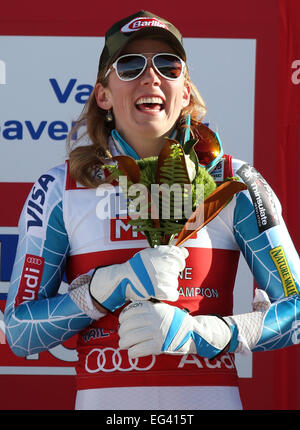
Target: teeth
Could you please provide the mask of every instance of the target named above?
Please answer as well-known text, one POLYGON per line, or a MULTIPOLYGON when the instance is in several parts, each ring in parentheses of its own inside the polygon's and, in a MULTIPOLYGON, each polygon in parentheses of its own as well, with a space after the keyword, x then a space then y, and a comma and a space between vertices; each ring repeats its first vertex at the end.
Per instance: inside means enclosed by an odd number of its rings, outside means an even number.
POLYGON ((163 104, 163 100, 159 97, 146 97, 138 99, 137 103, 136 103, 137 105, 147 103, 159 104, 163 104))

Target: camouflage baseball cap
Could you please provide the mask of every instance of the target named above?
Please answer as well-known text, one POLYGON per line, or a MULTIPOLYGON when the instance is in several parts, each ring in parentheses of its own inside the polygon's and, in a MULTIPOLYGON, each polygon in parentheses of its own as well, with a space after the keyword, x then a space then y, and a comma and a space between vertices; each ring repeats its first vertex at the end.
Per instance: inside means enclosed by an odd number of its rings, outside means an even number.
POLYGON ((142 10, 119 21, 109 28, 105 36, 105 45, 101 54, 99 62, 99 71, 103 69, 114 61, 122 51, 128 43, 135 39, 148 35, 160 35, 171 45, 184 61, 186 60, 186 54, 183 45, 182 36, 178 29, 174 25, 162 18, 148 11, 142 10))

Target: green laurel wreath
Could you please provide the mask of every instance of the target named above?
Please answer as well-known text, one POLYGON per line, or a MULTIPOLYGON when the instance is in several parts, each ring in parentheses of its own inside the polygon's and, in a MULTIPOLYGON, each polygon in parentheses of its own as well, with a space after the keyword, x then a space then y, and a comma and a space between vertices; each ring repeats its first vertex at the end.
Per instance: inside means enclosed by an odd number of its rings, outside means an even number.
MULTIPOLYGON (((129 223, 138 231, 144 233, 151 247, 163 244, 170 244, 176 235, 182 232, 191 214, 185 214, 183 204, 190 197, 193 211, 216 189, 216 184, 212 176, 203 167, 199 166, 198 158, 194 150, 197 139, 192 139, 182 145, 175 140, 167 138, 164 146, 159 155, 138 160, 128 156, 117 156, 112 158, 116 164, 107 164, 101 167, 110 173, 110 181, 120 182, 120 176, 127 176, 127 190, 122 190, 128 194, 130 186, 138 183, 144 185, 148 191, 147 198, 140 202, 140 214, 148 213, 147 217, 141 215, 130 219, 129 223), (180 194, 171 192, 167 208, 161 192, 156 205, 151 196, 152 184, 160 186, 165 184, 169 187, 175 186, 180 190, 180 194), (188 171, 192 168, 194 175, 193 179, 188 171), (169 217, 164 216, 166 209, 169 217), (178 217, 178 213, 184 216, 178 217), (154 218, 153 213, 157 214, 154 218)), ((127 203, 130 210, 130 197, 127 203)))

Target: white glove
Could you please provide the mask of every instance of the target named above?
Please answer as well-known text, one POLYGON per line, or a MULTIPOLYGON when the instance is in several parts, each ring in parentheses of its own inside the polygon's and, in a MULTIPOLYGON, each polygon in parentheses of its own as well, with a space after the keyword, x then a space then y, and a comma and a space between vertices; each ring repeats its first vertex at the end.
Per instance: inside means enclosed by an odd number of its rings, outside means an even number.
POLYGON ((117 264, 96 269, 90 283, 90 293, 93 299, 106 309, 112 311, 124 305, 126 301, 143 300, 149 300, 149 298, 155 298, 160 300, 175 301, 179 299, 178 284, 178 278, 179 274, 185 267, 185 260, 188 256, 188 252, 186 248, 166 245, 162 245, 154 248, 146 248, 136 254, 126 262, 122 264, 117 264))
POLYGON ((128 354, 130 358, 135 358, 150 355, 158 355, 162 353, 173 354, 197 354, 203 357, 213 358, 222 352, 229 351, 234 351, 237 345, 237 331, 235 326, 230 327, 221 317, 206 315, 193 317, 186 312, 176 307, 163 303, 157 303, 137 301, 128 305, 121 313, 119 319, 120 323, 119 334, 120 337, 119 344, 120 349, 128 349, 128 354))

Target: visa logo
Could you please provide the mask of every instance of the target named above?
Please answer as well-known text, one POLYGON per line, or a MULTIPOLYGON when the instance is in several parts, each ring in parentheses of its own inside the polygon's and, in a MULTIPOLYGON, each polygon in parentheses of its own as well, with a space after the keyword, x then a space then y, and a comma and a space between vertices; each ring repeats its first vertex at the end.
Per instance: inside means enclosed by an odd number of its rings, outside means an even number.
POLYGON ((42 227, 42 219, 45 201, 46 194, 48 190, 49 184, 55 180, 55 178, 49 174, 45 174, 40 177, 36 185, 33 187, 32 192, 27 204, 27 231, 31 227, 42 227))

